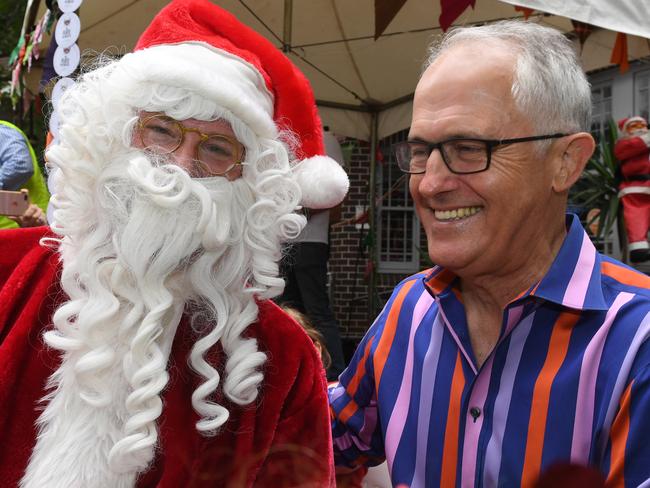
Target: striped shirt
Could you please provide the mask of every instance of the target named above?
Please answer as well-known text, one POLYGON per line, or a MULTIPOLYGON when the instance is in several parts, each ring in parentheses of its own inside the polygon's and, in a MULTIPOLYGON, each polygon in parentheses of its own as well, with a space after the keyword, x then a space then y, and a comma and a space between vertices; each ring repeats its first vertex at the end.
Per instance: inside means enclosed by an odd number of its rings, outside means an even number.
POLYGON ((601 470, 611 486, 638 486, 650 477, 650 278, 610 258, 598 254, 576 217, 567 217, 568 233, 559 252, 545 277, 510 303, 504 310, 501 333, 497 345, 481 367, 476 366, 456 275, 440 267, 409 277, 399 285, 360 344, 350 364, 329 391, 336 462, 341 465, 376 464, 387 458, 393 484, 411 487, 530 486, 547 467, 561 461, 593 465, 601 470))
POLYGON ((23 136, 18 131, 13 128, 0 124, 0 190, 18 190, 27 182, 34 172, 33 161, 26 142, 23 136))

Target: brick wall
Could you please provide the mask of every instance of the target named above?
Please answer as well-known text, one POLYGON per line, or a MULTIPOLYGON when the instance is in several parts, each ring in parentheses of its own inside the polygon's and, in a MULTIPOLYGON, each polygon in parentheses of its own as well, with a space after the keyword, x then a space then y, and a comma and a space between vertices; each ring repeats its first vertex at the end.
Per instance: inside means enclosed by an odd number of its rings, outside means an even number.
MULTIPOLYGON (((367 229, 358 229, 353 222, 340 226, 335 226, 331 229, 329 270, 330 274, 330 292, 333 311, 340 323, 342 337, 346 343, 356 343, 365 333, 389 297, 395 285, 409 274, 377 273, 376 282, 377 310, 370 310, 368 296, 368 248, 363 244, 368 234, 367 229)), ((347 140, 343 141, 342 146, 351 145, 353 149, 347 160, 347 170, 350 180, 350 191, 342 207, 341 222, 354 218, 358 207, 367 209, 369 201, 370 163, 369 144, 363 141, 347 140)), ((425 242, 423 232, 421 241, 425 242)), ((426 249, 426 244, 420 248, 426 249)))
MULTIPOLYGON (((353 222, 344 225, 332 227, 330 235, 330 258, 329 262, 330 280, 330 292, 333 310, 340 324, 342 336, 346 338, 358 338, 362 336, 369 325, 368 318, 367 281, 364 276, 368 257, 367 248, 362 244, 367 234, 367 229, 357 229, 353 222)), ((369 191, 370 165, 369 143, 348 139, 342 142, 342 146, 353 146, 351 153, 346 159, 347 170, 350 181, 350 191, 342 206, 341 221, 344 222, 354 218, 358 207, 367 208, 369 191)))

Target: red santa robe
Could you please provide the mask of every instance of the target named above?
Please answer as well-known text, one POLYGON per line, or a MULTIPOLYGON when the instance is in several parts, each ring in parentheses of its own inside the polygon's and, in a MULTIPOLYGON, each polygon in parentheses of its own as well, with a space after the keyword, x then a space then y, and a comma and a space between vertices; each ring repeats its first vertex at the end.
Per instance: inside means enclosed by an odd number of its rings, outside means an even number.
POLYGON ((640 136, 626 137, 618 140, 615 145, 614 153, 616 158, 621 162, 621 171, 624 179, 619 186, 619 196, 623 204, 624 219, 630 250, 643 249, 648 249, 647 234, 650 228, 650 132, 640 136))
MULTIPOLYGON (((138 478, 137 488, 222 487, 318 487, 333 486, 333 460, 324 371, 314 346, 298 324, 270 301, 261 301, 259 305, 259 319, 247 329, 247 336, 257 338, 259 349, 267 354, 268 360, 264 368, 264 379, 257 402, 244 408, 230 403, 223 397, 217 400, 231 412, 230 418, 216 437, 205 438, 194 427, 198 417, 191 406, 191 396, 200 379, 187 367, 187 358, 194 339, 185 323, 180 324, 169 363, 170 381, 163 394, 164 408, 159 421, 159 448, 153 466, 138 478)), ((35 423, 43 407, 38 401, 47 393, 44 387, 48 378, 58 366, 59 355, 43 343, 42 332, 51 327, 51 314, 65 298, 57 278, 60 270, 59 257, 56 252, 41 247, 37 241, 47 233, 44 228, 0 231, 0 410, 0 484, 3 488, 16 487, 24 473, 35 442, 36 430, 35 423)), ((210 359, 211 364, 221 364, 218 349, 210 359)))

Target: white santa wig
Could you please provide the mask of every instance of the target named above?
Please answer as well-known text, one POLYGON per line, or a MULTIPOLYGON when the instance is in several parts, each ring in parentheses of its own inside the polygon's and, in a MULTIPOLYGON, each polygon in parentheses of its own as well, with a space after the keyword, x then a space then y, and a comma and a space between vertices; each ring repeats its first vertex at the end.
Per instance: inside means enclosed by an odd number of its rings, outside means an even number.
POLYGON ((157 438, 156 422, 162 411, 161 393, 168 382, 167 362, 181 316, 190 309, 195 340, 188 363, 204 379, 192 396, 192 405, 201 418, 195 427, 204 435, 214 435, 228 418, 229 411, 214 399, 218 389, 232 403, 244 406, 256 400, 266 358, 255 342, 242 334, 257 317, 256 297, 267 298, 280 294, 285 283, 277 276, 282 242, 297 236, 305 219, 294 213, 302 197, 286 146, 273 134, 261 137, 227 107, 197 89, 161 82, 153 75, 157 61, 142 51, 136 52, 84 75, 79 83, 67 91, 60 103, 60 142, 48 150, 48 160, 54 167, 54 231, 61 236, 58 246, 62 262, 61 285, 68 298, 53 315, 54 330, 46 334, 46 343, 62 352, 62 365, 49 381, 52 390, 39 423, 39 438, 21 486, 104 486, 113 488, 133 486, 138 474, 146 469, 154 457, 157 438), (176 119, 226 120, 246 150, 242 179, 230 182, 223 178, 193 179, 179 167, 152 159, 130 145, 139 111, 162 112, 176 119), (222 375, 204 357, 218 342, 226 355, 222 375))

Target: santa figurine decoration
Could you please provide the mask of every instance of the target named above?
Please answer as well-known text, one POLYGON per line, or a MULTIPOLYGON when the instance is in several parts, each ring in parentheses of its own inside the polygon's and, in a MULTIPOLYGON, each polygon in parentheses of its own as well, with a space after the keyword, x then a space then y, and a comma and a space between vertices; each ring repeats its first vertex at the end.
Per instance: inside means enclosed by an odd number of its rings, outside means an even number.
POLYGON ((650 255, 650 247, 647 237, 650 226, 650 135, 647 122, 643 117, 633 116, 619 121, 620 136, 615 146, 614 153, 621 165, 622 180, 619 187, 619 197, 623 205, 624 220, 629 244, 630 259, 633 263, 647 260, 650 255))

